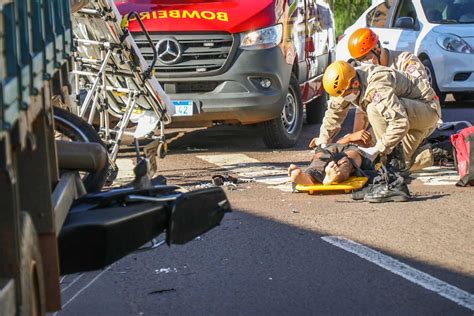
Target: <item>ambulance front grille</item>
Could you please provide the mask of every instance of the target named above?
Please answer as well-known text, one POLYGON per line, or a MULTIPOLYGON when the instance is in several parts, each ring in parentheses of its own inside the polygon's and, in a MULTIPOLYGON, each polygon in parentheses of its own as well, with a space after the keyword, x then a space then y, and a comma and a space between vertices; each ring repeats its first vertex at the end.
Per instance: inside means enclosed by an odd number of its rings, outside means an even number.
MULTIPOLYGON (((151 38, 155 44, 169 40, 173 41, 171 49, 175 51, 175 42, 179 43, 179 48, 182 56, 174 62, 168 64, 159 59, 155 67, 155 72, 157 77, 166 78, 170 78, 196 76, 206 76, 215 75, 221 73, 229 62, 232 56, 236 52, 233 48, 234 42, 234 38, 231 34, 227 33, 150 33, 151 38)), ((134 32, 133 36, 145 59, 151 64, 153 57, 153 52, 143 34, 134 32)), ((166 57, 173 57, 172 56, 161 55, 166 62, 166 57)))

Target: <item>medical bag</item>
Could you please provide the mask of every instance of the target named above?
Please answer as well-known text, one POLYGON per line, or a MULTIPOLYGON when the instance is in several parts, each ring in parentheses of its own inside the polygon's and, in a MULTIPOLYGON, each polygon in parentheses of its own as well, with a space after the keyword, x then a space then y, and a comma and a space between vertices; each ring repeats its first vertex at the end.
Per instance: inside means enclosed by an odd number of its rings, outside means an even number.
POLYGON ((457 167, 458 172, 460 176, 460 180, 455 184, 458 186, 467 186, 469 185, 474 186, 474 126, 460 130, 460 132, 451 136, 451 141, 453 145, 454 151, 455 164, 457 167))

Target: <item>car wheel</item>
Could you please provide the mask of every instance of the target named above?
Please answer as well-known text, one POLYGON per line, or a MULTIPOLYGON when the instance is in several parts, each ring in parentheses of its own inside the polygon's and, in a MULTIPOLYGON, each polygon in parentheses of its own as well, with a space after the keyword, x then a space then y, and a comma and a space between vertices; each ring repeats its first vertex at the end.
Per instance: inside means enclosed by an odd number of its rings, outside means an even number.
POLYGON ((301 132, 303 120, 303 105, 298 82, 295 76, 292 75, 285 100, 285 104, 280 116, 270 121, 262 123, 263 133, 263 140, 266 146, 271 149, 282 148, 288 148, 295 145, 301 132))
POLYGON ((425 67, 428 77, 429 81, 435 92, 439 98, 440 103, 444 103, 444 102, 446 98, 446 93, 442 93, 439 89, 437 83, 435 74, 433 66, 430 60, 429 59, 425 59, 421 61, 425 67))
POLYGON ((327 93, 324 91, 322 95, 318 97, 314 100, 306 104, 306 120, 308 124, 317 124, 321 123, 324 117, 325 111, 327 110, 327 106, 328 98, 327 93))
POLYGON ((455 100, 459 102, 462 101, 469 101, 474 100, 474 93, 453 93, 453 96, 455 100))

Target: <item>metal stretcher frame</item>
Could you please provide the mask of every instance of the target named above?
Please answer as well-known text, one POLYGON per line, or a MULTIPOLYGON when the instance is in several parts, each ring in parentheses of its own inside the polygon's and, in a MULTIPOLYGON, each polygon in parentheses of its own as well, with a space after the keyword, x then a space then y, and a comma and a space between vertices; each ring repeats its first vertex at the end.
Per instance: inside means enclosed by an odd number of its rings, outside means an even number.
MULTIPOLYGON (((150 117, 152 130, 146 136, 136 130, 132 135, 136 139, 151 135, 159 124, 160 131, 159 142, 165 144, 164 126, 171 122, 171 115, 175 112, 170 100, 152 73, 153 65, 148 65, 135 42, 128 32, 128 18, 135 18, 142 25, 139 15, 133 12, 125 17, 121 16, 113 1, 109 0, 91 1, 84 7, 73 15, 73 24, 75 48, 73 69, 74 79, 74 91, 78 105, 75 112, 91 124, 99 124, 99 133, 108 147, 110 159, 115 162, 124 135, 128 133, 127 129, 130 123, 137 123, 145 113, 150 117), (81 101, 81 91, 87 91, 85 98, 81 101), (153 129, 154 117, 157 123, 153 129)), ((143 30, 156 54, 154 45, 143 26, 143 30)))

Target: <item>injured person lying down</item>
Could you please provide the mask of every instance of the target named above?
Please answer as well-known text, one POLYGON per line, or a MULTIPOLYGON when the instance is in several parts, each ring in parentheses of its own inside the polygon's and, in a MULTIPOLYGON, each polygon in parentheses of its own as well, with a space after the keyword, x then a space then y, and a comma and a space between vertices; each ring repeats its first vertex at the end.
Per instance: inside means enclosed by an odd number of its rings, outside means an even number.
POLYGON ((317 138, 311 140, 309 147, 315 150, 314 156, 309 167, 303 170, 292 163, 288 169, 288 175, 293 183, 296 185, 330 184, 343 182, 353 175, 358 176, 365 176, 364 170, 374 170, 373 163, 368 159, 364 157, 364 153, 357 146, 369 147, 374 144, 374 138, 370 132, 365 130, 363 130, 349 134, 338 140, 337 143, 328 145, 326 148, 317 147, 317 138))
POLYGON ((288 169, 288 174, 294 184, 307 185, 322 184, 326 185, 343 182, 351 176, 365 176, 364 170, 374 170, 373 162, 363 156, 363 152, 355 145, 351 144, 345 144, 336 143, 328 145, 326 148, 317 147, 313 158, 309 166, 303 170, 292 163, 288 169))
POLYGON ((310 148, 315 148, 313 158, 308 168, 302 169, 292 163, 288 169, 288 173, 294 185, 311 186, 321 184, 327 185, 343 183, 352 176, 368 177, 368 184, 362 189, 352 192, 352 199, 357 200, 363 200, 371 203, 392 202, 402 202, 410 200, 411 196, 407 185, 410 179, 406 169, 402 169, 400 164, 403 148, 399 146, 388 156, 384 157, 376 171, 373 161, 369 158, 361 147, 373 146, 373 136, 368 132, 363 130, 345 136, 336 143, 330 144, 325 147, 317 146, 317 139, 313 139, 310 144, 310 148))

